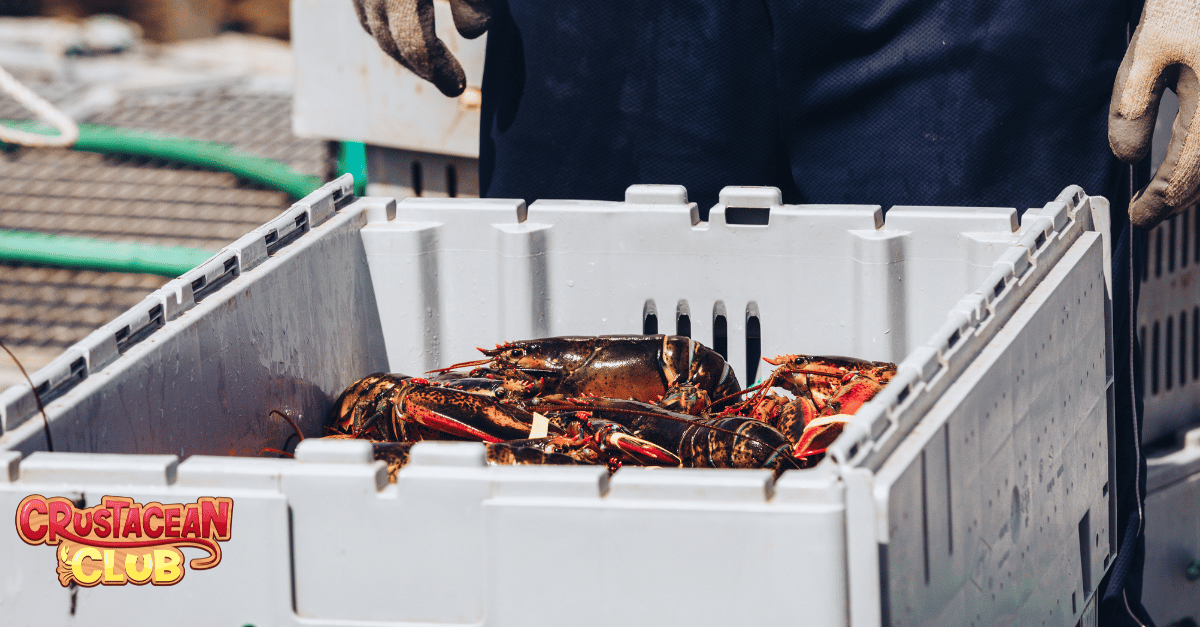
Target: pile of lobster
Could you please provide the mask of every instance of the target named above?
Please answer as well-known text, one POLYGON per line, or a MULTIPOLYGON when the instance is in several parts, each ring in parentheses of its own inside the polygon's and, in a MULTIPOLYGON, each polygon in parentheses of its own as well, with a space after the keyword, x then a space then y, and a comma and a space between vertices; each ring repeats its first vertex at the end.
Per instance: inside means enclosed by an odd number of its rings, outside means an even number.
POLYGON ((760 384, 743 390, 722 355, 685 336, 643 335, 637 336, 559 337, 506 343, 484 352, 485 358, 429 372, 429 379, 377 372, 354 383, 335 402, 327 430, 331 437, 368 439, 374 443, 376 458, 387 461, 391 478, 406 461, 412 443, 423 440, 462 440, 484 442, 491 464, 603 464, 614 470, 624 464, 679 467, 770 468, 776 473, 815 465, 842 429, 843 423, 894 376, 896 365, 848 358, 783 355, 765 360, 777 368, 760 384))

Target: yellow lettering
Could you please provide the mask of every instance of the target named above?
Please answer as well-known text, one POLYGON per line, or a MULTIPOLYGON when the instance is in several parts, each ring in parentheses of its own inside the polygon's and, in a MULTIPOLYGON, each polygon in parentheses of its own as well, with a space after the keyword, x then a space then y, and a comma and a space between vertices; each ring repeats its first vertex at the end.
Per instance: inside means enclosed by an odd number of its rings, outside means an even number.
POLYGON ((126 580, 125 575, 114 572, 115 553, 115 549, 104 549, 104 570, 103 579, 104 583, 124 583, 126 580))
POLYGON ((133 554, 126 555, 125 564, 125 572, 131 580, 137 583, 146 583, 153 573, 153 567, 152 554, 146 553, 141 556, 143 561, 143 569, 137 569, 137 555, 133 554))
POLYGON ((95 547, 85 546, 77 551, 71 563, 71 570, 74 577, 80 584, 85 585, 92 584, 99 580, 103 574, 102 569, 96 568, 89 574, 84 574, 82 563, 84 559, 89 559, 95 561, 101 560, 101 554, 95 547))
POLYGON ((155 560, 154 583, 173 583, 182 577, 182 571, 180 565, 180 558, 176 551, 168 549, 154 549, 155 560))

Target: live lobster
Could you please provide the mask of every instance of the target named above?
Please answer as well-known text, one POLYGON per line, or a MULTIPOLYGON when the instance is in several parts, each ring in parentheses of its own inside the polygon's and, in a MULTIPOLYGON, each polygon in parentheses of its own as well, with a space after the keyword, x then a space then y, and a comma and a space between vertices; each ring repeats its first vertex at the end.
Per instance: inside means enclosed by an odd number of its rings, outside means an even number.
POLYGON ((813 465, 839 433, 846 419, 883 387, 895 372, 894 364, 837 357, 783 355, 765 360, 778 367, 762 384, 741 391, 735 375, 719 354, 684 336, 642 336, 562 337, 506 343, 482 350, 486 358, 431 371, 432 379, 377 373, 356 382, 336 401, 329 430, 337 437, 358 437, 376 441, 376 454, 397 469, 407 457, 407 443, 428 439, 453 439, 485 442, 491 463, 594 463, 616 468, 624 464, 727 468, 769 468, 777 473, 813 465), (546 416, 541 438, 534 435, 535 411, 546 416), (773 388, 783 389, 790 397, 773 392, 773 388), (474 367, 468 375, 459 370, 474 367))

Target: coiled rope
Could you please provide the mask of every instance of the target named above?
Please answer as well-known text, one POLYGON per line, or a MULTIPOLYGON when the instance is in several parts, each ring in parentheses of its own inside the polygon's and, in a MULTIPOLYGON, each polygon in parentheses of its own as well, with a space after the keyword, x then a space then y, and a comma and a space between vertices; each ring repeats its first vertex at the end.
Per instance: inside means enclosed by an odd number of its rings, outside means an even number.
POLYGON ((58 129, 59 135, 45 135, 23 131, 0 125, 0 142, 32 147, 69 147, 75 144, 79 136, 79 128, 73 120, 49 102, 39 96, 20 82, 2 67, 0 67, 0 90, 11 96, 23 106, 58 129))

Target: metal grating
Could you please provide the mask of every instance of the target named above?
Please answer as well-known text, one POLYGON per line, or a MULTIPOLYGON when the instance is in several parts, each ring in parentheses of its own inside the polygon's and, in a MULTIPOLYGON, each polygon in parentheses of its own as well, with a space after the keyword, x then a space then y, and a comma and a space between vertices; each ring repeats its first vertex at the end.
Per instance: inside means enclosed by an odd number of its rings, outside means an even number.
MULTIPOLYGON (((25 230, 216 250, 272 218, 292 203, 288 195, 239 180, 232 175, 149 159, 67 151, 19 149, 0 153, 0 228, 25 230)), ((247 152, 285 161, 300 172, 325 178, 329 170, 328 148, 324 141, 296 138, 291 131, 291 97, 288 93, 256 91, 245 82, 228 82, 222 85, 126 93, 112 106, 83 121, 231 144, 247 152)), ((0 264, 0 336, 32 373, 75 342, 137 303, 169 279, 163 277, 0 264)), ((79 98, 85 90, 63 78, 18 77, 45 98, 60 106, 79 98)), ((10 99, 0 97, 0 119, 27 119, 31 115, 10 99)), ((0 389, 22 380, 5 355, 0 355, 0 389)))
MULTIPOLYGON (((23 71, 19 69, 5 68, 21 83, 35 92, 44 99, 57 106, 61 107, 81 97, 87 89, 83 84, 48 74, 44 72, 23 71)), ((0 92, 0 119, 29 120, 35 117, 29 110, 7 95, 0 92)))
POLYGON ((229 144, 251 153, 287 162, 298 171, 323 178, 328 175, 328 152, 324 141, 296 138, 291 131, 291 95, 287 93, 257 92, 246 86, 236 84, 187 90, 143 92, 125 95, 115 107, 94 116, 89 121, 99 124, 154 131, 161 133, 229 144))

